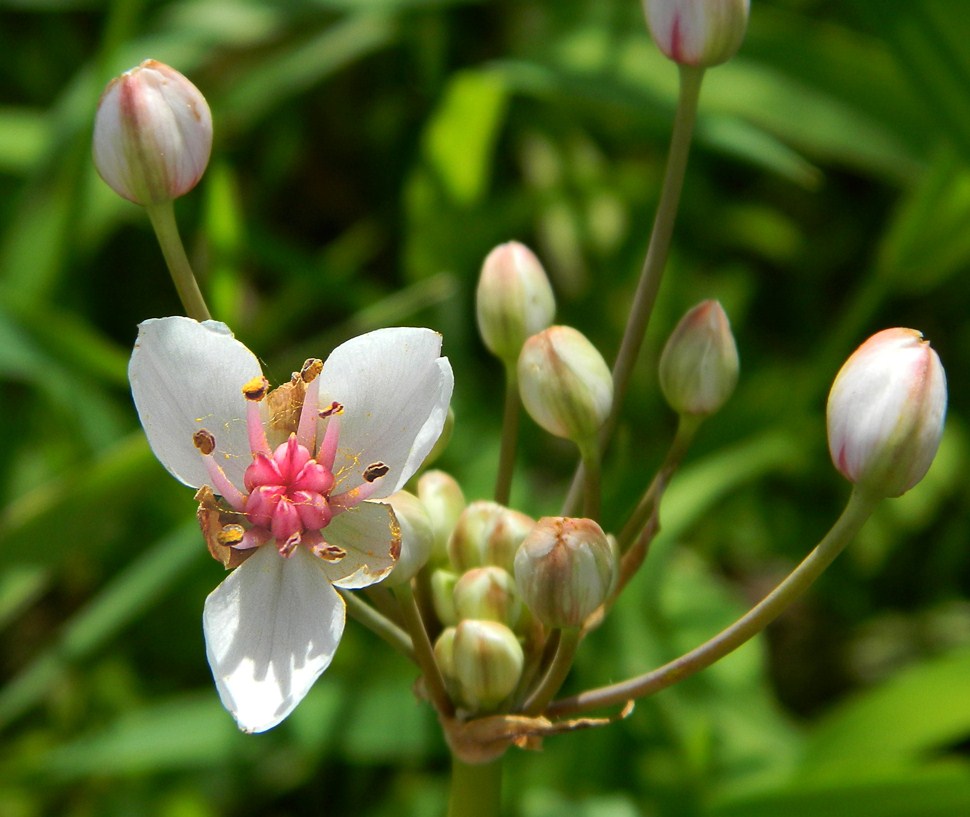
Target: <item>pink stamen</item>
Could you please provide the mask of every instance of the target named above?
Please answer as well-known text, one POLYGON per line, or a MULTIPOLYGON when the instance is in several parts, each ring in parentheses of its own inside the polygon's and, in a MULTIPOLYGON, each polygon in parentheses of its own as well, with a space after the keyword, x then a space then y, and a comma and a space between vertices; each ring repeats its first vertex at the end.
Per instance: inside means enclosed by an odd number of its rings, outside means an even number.
POLYGON ((234 510, 241 512, 245 510, 247 498, 230 480, 211 454, 203 454, 203 460, 207 471, 210 477, 214 491, 225 499, 234 510))
POLYGON ((378 486, 376 482, 365 482, 355 488, 330 497, 330 507, 335 515, 339 513, 354 507, 374 494, 378 486))
POLYGON ((316 442, 316 435, 318 419, 319 385, 321 378, 316 377, 307 385, 297 431, 297 441, 309 450, 313 450, 316 442))
POLYGON ((334 410, 329 416, 328 423, 316 458, 317 462, 324 466, 327 470, 332 471, 335 462, 339 439, 340 429, 340 414, 343 408, 339 406, 339 410, 334 410))
POLYGON ((253 454, 261 454, 270 455, 271 451, 266 435, 265 430, 259 410, 259 403, 250 399, 247 403, 247 428, 250 448, 253 454))

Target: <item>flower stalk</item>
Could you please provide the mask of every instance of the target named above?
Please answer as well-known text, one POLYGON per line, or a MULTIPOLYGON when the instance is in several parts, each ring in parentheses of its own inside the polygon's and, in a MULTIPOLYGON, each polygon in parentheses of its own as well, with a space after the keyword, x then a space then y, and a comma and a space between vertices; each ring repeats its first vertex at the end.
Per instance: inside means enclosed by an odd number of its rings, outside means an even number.
POLYGON ((206 304, 182 243, 175 218, 173 200, 147 205, 146 210, 160 246, 174 284, 187 316, 201 322, 212 318, 206 304))
POLYGON ((520 404, 516 363, 514 361, 505 364, 505 390, 502 432, 499 463, 494 493, 495 501, 502 506, 509 504, 515 462, 520 414, 520 404))
MULTIPOLYGON (((615 430, 635 363, 638 357, 659 290, 668 255, 682 189, 696 117, 704 69, 692 66, 679 65, 679 94, 665 173, 651 235, 636 291, 618 353, 612 369, 613 383, 613 404, 599 435, 600 450, 605 452, 615 430)), ((573 514, 579 505, 579 487, 582 481, 582 463, 579 468, 564 506, 563 514, 573 514)))
POLYGON ((807 590, 855 536, 874 510, 880 498, 856 489, 852 493, 844 510, 828 533, 802 562, 767 596, 746 614, 702 645, 655 670, 620 683, 605 686, 554 702, 545 712, 550 717, 560 717, 618 705, 656 693, 699 672, 727 655, 761 632, 807 590))
POLYGON ((415 659, 421 669, 426 689, 431 700, 439 713, 450 717, 454 712, 454 707, 446 690, 444 680, 414 594, 409 584, 406 583, 392 589, 401 607, 402 614, 413 644, 415 659))

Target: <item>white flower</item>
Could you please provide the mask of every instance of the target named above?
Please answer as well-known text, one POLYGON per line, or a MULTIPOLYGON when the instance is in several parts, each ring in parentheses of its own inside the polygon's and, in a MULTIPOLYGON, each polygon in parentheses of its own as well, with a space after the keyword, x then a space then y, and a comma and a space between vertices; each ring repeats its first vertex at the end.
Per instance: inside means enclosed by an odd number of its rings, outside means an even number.
POLYGON ((142 322, 129 367, 133 398, 153 452, 179 481, 199 489, 199 518, 212 554, 235 569, 206 600, 203 619, 208 658, 222 702, 245 732, 260 732, 275 726, 293 710, 331 661, 344 628, 345 604, 334 588, 362 588, 382 579, 393 567, 400 548, 400 530, 390 506, 371 501, 389 496, 408 480, 434 445, 445 422, 453 384, 451 365, 440 355, 441 337, 431 330, 411 328, 382 329, 350 340, 334 350, 324 365, 312 359, 286 384, 270 392, 256 357, 221 323, 173 317, 142 322))

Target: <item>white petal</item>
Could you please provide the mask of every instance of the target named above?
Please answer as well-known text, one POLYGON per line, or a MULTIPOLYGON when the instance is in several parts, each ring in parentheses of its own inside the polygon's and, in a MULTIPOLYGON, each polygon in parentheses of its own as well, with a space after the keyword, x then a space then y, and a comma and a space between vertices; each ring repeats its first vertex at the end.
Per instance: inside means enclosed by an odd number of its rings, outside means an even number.
POLYGON ((183 483, 195 487, 210 483, 203 461, 192 440, 193 434, 203 428, 211 432, 216 440, 216 459, 236 486, 241 488, 243 471, 251 462, 245 419, 245 400, 241 391, 244 384, 261 373, 258 359, 221 323, 210 321, 200 323, 184 316, 147 320, 141 324, 129 366, 129 378, 136 407, 153 452, 167 469, 183 483))
POLYGON ((290 559, 283 559, 272 546, 262 546, 206 598, 203 620, 207 655, 221 700, 244 732, 262 732, 278 724, 295 708, 331 661, 343 631, 346 605, 324 576, 320 561, 304 548, 297 548, 290 559))
POLYGON ((380 503, 364 502, 359 505, 336 516, 322 532, 327 542, 344 550, 347 554, 335 561, 322 561, 327 576, 336 586, 353 589, 369 586, 381 580, 393 569, 397 561, 401 545, 400 527, 390 506, 380 503))
POLYGON ((344 406, 338 455, 334 470, 339 480, 342 470, 349 482, 337 490, 353 487, 358 474, 369 464, 380 461, 389 466, 390 471, 380 482, 375 498, 385 497, 402 487, 429 453, 440 434, 446 419, 453 386, 453 375, 447 358, 440 358, 441 336, 431 330, 414 328, 392 328, 374 331, 350 340, 335 349, 326 362, 321 377, 321 403, 337 400, 344 406))

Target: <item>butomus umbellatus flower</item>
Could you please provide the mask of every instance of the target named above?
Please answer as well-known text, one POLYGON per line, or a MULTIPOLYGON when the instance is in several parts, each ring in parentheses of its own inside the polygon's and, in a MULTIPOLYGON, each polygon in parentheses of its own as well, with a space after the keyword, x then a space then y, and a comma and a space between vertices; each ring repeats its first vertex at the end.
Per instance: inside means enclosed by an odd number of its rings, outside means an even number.
POLYGON ((203 620, 207 655, 221 699, 244 732, 270 729, 290 713, 329 664, 344 629, 345 604, 334 588, 356 589, 378 582, 392 570, 400 548, 400 530, 390 506, 375 502, 397 491, 417 469, 438 438, 446 418, 453 382, 450 364, 440 355, 441 337, 430 329, 386 328, 350 340, 333 351, 327 361, 308 360, 289 382, 272 391, 255 356, 221 323, 173 317, 142 322, 129 367, 133 398, 153 452, 167 469, 183 483, 198 488, 199 519, 211 553, 233 571, 206 599, 203 620))

